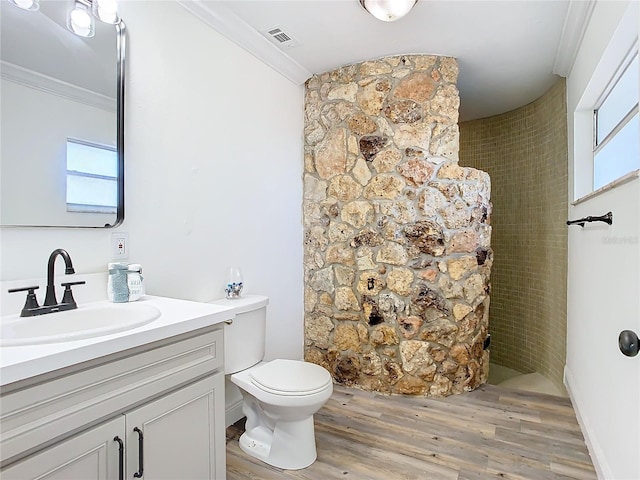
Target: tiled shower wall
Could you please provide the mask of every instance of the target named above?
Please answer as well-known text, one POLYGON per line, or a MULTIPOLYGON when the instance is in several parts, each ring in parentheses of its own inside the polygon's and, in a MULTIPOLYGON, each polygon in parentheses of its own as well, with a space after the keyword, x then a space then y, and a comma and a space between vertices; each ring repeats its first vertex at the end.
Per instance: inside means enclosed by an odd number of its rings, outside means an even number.
POLYGON ((492 274, 492 297, 490 314, 491 350, 492 362, 526 373, 539 372, 560 386, 562 382, 566 351, 566 285, 567 247, 567 141, 565 80, 561 79, 545 94, 533 103, 504 114, 460 124, 460 165, 473 167, 488 172, 492 180, 493 224, 492 247, 495 253, 492 274))

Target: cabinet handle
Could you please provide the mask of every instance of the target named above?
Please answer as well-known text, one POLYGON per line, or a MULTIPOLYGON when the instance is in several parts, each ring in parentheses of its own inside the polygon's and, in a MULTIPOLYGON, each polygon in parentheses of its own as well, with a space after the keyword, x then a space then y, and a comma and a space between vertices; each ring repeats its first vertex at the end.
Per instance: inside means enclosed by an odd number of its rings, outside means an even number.
POLYGON ((117 442, 118 442, 119 446, 118 448, 119 452, 118 451, 119 459, 119 472, 118 479, 120 480, 124 480, 124 444, 122 440, 117 435, 113 440, 117 442))
POLYGON ((143 433, 137 426, 132 430, 138 434, 139 452, 139 468, 137 472, 135 472, 133 476, 136 478, 141 478, 143 475, 143 433))

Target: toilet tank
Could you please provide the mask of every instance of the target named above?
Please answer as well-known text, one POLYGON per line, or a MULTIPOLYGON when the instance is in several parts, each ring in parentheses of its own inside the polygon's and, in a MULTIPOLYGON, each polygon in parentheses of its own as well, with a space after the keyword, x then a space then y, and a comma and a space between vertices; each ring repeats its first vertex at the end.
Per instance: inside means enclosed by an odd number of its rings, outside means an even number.
POLYGON ((260 295, 243 295, 237 299, 218 299, 210 303, 232 308, 235 315, 232 323, 224 325, 224 342, 225 374, 232 374, 248 368, 262 361, 265 355, 266 309, 269 301, 268 297, 260 295))

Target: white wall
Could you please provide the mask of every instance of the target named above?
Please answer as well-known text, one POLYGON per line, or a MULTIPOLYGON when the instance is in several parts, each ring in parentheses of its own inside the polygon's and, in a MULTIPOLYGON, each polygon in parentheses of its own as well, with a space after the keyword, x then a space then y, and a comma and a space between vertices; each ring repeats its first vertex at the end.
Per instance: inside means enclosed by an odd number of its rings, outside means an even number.
MULTIPOLYGON (((148 293, 201 301, 222 297, 226 266, 239 265, 243 269, 246 293, 263 293, 270 297, 267 339, 267 357, 302 358, 303 340, 302 233, 301 219, 302 169, 303 90, 206 26, 173 1, 121 1, 121 12, 128 29, 125 160, 126 211, 124 224, 116 230, 129 233, 130 252, 129 261, 143 264, 148 293)), ((1 229, 1 280, 44 276, 48 255, 55 247, 67 248, 79 273, 106 271, 110 257, 110 230, 34 229, 1 229)))
MULTIPOLYGON (((637 480, 640 476, 640 367, 639 358, 624 357, 618 350, 617 337, 622 329, 638 330, 640 326, 640 259, 638 241, 640 210, 640 180, 635 179, 569 207, 569 218, 579 218, 613 211, 613 225, 589 224, 584 227, 569 227, 569 244, 567 352, 565 380, 600 479, 637 480)), ((575 62, 567 81, 567 100, 569 143, 570 185, 570 202, 589 193, 592 183, 591 151, 593 106, 606 83, 638 34, 640 23, 637 3, 598 1, 595 7, 575 62), (628 9, 631 4, 636 10, 628 9)))

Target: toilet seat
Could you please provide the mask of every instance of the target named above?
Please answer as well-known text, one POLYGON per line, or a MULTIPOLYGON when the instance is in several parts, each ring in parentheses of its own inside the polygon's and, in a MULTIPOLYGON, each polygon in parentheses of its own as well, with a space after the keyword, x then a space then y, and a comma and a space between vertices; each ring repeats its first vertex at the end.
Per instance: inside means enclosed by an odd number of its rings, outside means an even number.
POLYGON ((261 390, 275 395, 290 396, 300 396, 317 394, 332 385, 332 379, 328 371, 319 365, 302 361, 282 359, 276 359, 251 370, 250 375, 251 383, 261 390))

